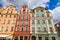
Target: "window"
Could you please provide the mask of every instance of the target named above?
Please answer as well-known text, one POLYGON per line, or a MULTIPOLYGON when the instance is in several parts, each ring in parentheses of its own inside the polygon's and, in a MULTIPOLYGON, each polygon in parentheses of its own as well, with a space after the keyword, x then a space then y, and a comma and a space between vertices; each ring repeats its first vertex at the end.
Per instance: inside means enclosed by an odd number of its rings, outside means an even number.
POLYGON ((26 21, 26 25, 28 25, 28 21, 26 21))
POLYGON ((2 32, 4 28, 4 26, 3 26, 1 27, 0 28, 1 33, 2 32))
POLYGON ((11 28, 11 31, 15 30, 14 29, 13 25, 11 28))
POLYGON ((32 20, 32 24, 35 24, 35 22, 36 21, 32 20))
POLYGON ((40 27, 37 27, 37 31, 40 32, 40 27))
POLYGON ((0 16, 3 17, 3 15, 0 16))
POLYGON ((12 24, 15 24, 15 20, 14 21, 13 19, 12 24))
POLYGON ((25 28, 22 27, 22 31, 25 31, 23 29, 25 28))
POLYGON ((20 31, 20 27, 16 27, 16 31, 20 31))
POLYGON ((35 32, 35 27, 32 27, 32 32, 35 32))
POLYGON ((44 14, 42 14, 42 17, 44 17, 44 14))
POLYGON ((10 17, 11 19, 11 14, 10 17))
POLYGON ((0 17, 1 19, 1 14, 0 17))
POLYGON ((20 36, 20 40, 23 40, 23 36, 20 36))
POLYGON ((32 14, 32 17, 34 17, 34 14, 32 14))
POLYGON ((44 27, 44 31, 47 31, 46 27, 44 27))
POLYGON ((4 18, 4 23, 5 25, 6 21, 4 18))
POLYGON ((37 24, 40 24, 40 20, 37 20, 37 24))
POLYGON ((45 24, 45 20, 41 20, 43 21, 43 24, 45 24))
POLYGON ((16 15, 14 15, 14 18, 16 18, 16 15))
POLYGON ((48 17, 51 15, 47 14, 47 18, 48 17))
POLYGON ((42 37, 38 37, 39 40, 42 40, 42 37))
POLYGON ((36 12, 39 12, 39 10, 36 10, 36 12))
POLYGON ((28 40, 28 37, 26 36, 25 35, 24 40, 28 40))
POLYGON ((7 18, 7 15, 4 16, 7 18))
POLYGON ((52 37, 52 40, 56 40, 55 37, 52 37))
POLYGON ((40 11, 43 12, 43 10, 40 11))
POLYGON ((48 24, 51 24, 51 20, 48 20, 48 24))
POLYGON ((26 31, 28 31, 28 26, 26 26, 26 31))
POLYGON ((26 16, 26 20, 28 20, 28 16, 26 16))
POLYGON ((52 32, 53 34, 53 30, 52 27, 49 27, 51 33, 52 32))
POLYGON ((8 20, 8 24, 10 24, 10 20, 8 20))
POLYGON ((24 16, 22 16, 22 20, 24 20, 24 16))
POLYGON ((6 26, 6 30, 4 31, 8 31, 8 26, 6 26))
POLYGON ((22 21, 22 25, 24 25, 24 21, 22 21))
POLYGON ((39 17, 39 14, 37 14, 37 17, 39 17))
POLYGON ((45 40, 48 40, 48 37, 45 37, 45 40))
POLYGON ((18 40, 18 36, 16 36, 14 40, 18 40))

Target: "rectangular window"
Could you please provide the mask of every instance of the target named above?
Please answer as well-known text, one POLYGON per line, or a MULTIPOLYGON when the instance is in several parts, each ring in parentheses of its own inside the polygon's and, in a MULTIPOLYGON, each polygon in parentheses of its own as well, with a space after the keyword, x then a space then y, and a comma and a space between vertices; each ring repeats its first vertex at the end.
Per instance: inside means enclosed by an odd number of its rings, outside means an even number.
POLYGON ((24 16, 20 17, 23 19, 21 20, 24 20, 24 16))
POLYGON ((13 19, 12 24, 15 24, 15 20, 14 21, 13 19))
POLYGON ((38 37, 39 40, 42 40, 42 37, 38 37))
POLYGON ((20 40, 23 40, 23 36, 20 36, 20 40))
POLYGON ((0 27, 0 32, 2 32, 4 28, 4 26, 0 27))
POLYGON ((32 20, 32 24, 35 24, 35 22, 36 21, 32 20))
POLYGON ((56 40, 56 38, 54 37, 52 37, 52 40, 56 40))
POLYGON ((48 40, 48 37, 45 37, 45 40, 48 40))
POLYGON ((35 27, 32 27, 32 32, 35 32, 35 27))
POLYGON ((8 31, 8 26, 6 26, 6 30, 4 31, 8 31))
POLYGON ((51 20, 48 20, 48 24, 51 24, 51 20))
POLYGON ((13 15, 10 15, 10 19, 12 16, 13 15))
POLYGON ((43 10, 40 11, 43 12, 43 10))
POLYGON ((6 21, 4 18, 4 23, 5 25, 6 21))
POLYGON ((39 14, 37 14, 37 17, 39 17, 39 14))
POLYGON ((5 18, 7 18, 7 15, 5 15, 5 18))
POLYGON ((42 14, 42 17, 44 17, 44 14, 42 14))
POLYGON ((51 33, 53 33, 53 28, 51 27, 49 27, 51 33))
POLYGON ((9 19, 7 24, 10 24, 10 20, 9 19))
POLYGON ((26 31, 28 31, 28 26, 26 26, 26 31))
POLYGON ((16 31, 20 31, 20 27, 18 27, 20 26, 16 27, 16 31))
POLYGON ((32 14, 32 17, 34 17, 34 14, 32 14))
POLYGON ((14 15, 14 18, 16 18, 16 15, 14 15))
POLYGON ((3 16, 4 15, 1 15, 1 19, 3 16))
POLYGON ((24 40, 28 40, 28 37, 26 36, 25 35, 24 40))
POLYGON ((37 20, 37 24, 40 24, 40 20, 37 20))
POLYGON ((47 14, 47 18, 48 17, 51 15, 47 14))
POLYGON ((46 27, 44 27, 44 31, 47 31, 46 27))
POLYGON ((14 28, 12 25, 11 29, 11 33, 14 29, 14 28))
POLYGON ((45 24, 45 20, 41 20, 43 21, 43 24, 45 24))
POLYGON ((40 32, 40 27, 37 27, 37 32, 40 32))
POLYGON ((26 16, 26 20, 28 20, 28 16, 26 16))

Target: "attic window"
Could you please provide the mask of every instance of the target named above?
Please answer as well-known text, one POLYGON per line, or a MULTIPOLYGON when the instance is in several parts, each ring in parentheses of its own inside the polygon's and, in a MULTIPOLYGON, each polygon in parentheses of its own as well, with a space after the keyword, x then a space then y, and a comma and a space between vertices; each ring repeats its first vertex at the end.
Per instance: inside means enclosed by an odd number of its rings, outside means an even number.
POLYGON ((43 10, 40 11, 43 12, 43 10))

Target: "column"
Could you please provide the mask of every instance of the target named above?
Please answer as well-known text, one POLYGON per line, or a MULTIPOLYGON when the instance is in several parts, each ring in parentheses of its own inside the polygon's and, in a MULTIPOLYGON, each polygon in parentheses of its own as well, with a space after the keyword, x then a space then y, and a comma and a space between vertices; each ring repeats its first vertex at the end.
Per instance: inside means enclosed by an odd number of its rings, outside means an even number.
POLYGON ((36 40, 38 40, 38 34, 36 37, 36 40))
POLYGON ((20 36, 18 36, 18 40, 20 40, 20 36))

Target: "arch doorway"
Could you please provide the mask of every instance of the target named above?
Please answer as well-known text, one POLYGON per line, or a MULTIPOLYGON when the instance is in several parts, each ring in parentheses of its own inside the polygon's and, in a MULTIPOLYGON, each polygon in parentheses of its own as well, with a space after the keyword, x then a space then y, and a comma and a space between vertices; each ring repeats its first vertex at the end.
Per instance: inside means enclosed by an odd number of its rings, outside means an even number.
POLYGON ((33 35, 31 39, 33 40, 36 40, 36 37, 34 36, 33 35))

